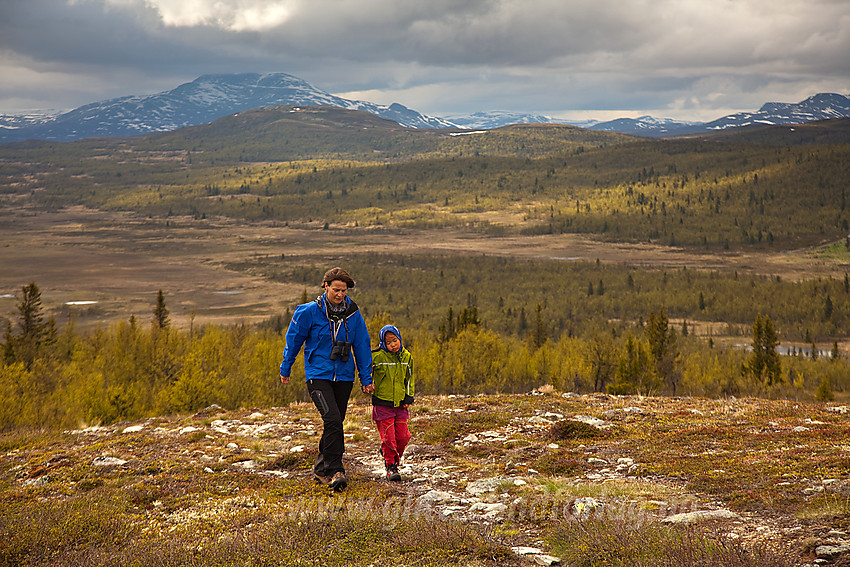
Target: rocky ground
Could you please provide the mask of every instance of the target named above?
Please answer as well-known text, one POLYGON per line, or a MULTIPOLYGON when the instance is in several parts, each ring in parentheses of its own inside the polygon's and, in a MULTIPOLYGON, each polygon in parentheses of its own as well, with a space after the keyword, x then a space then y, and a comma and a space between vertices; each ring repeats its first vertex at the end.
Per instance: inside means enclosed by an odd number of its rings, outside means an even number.
POLYGON ((414 437, 401 465, 402 483, 387 482, 366 397, 355 396, 346 421, 348 488, 337 494, 314 482, 309 468, 321 433, 321 420, 311 404, 229 411, 213 406, 190 416, 162 417, 53 434, 12 433, 2 438, 0 462, 1 506, 32 505, 82 492, 117 488, 132 497, 134 521, 142 524, 145 532, 160 537, 174 531, 196 530, 199 537, 215 537, 214 519, 257 511, 296 518, 312 515, 374 515, 399 521, 430 515, 476 525, 511 549, 518 563, 556 564, 561 561, 547 534, 552 523, 591 518, 634 525, 654 522, 695 525, 748 546, 764 546, 780 553, 793 565, 850 564, 850 419, 846 405, 754 400, 622 397, 534 392, 525 395, 421 397, 413 407, 410 427, 414 437))

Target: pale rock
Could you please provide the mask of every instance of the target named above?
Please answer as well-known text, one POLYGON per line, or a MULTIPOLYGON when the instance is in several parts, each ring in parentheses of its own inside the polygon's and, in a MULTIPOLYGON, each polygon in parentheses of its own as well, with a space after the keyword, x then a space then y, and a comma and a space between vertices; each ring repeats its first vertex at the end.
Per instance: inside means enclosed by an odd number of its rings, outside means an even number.
POLYGON ((556 443, 549 443, 551 444, 547 445, 547 448, 554 450, 558 449, 559 447, 560 446, 556 443))
POLYGON ((306 447, 303 445, 298 445, 290 448, 289 451, 294 453, 298 452, 296 453, 304 452, 306 447))
POLYGON ((606 460, 594 457, 589 457, 586 461, 590 464, 607 465, 608 463, 606 460))
POLYGON ((226 448, 231 450, 235 450, 239 449, 239 447, 237 443, 231 442, 226 445, 226 448))
POLYGON ((575 500, 572 505, 572 509, 576 516, 585 517, 597 508, 605 505, 602 502, 592 497, 583 497, 575 500))
POLYGON ((810 430, 811 429, 803 426, 798 426, 792 429, 793 432, 805 432, 810 430))
POLYGON ((112 457, 98 457, 93 460, 92 465, 95 466, 120 466, 124 465, 128 462, 120 458, 112 457))
POLYGON ((466 487, 466 491, 471 494, 476 495, 480 495, 486 492, 492 492, 500 488, 504 482, 512 480, 499 477, 495 477, 493 478, 482 479, 469 483, 466 487))
POLYGON ((254 412, 248 416, 248 419, 254 419, 252 420, 260 419, 266 416, 259 412, 254 412))
POLYGON ((241 461, 233 463, 233 467, 234 466, 245 469, 252 469, 256 468, 256 461, 252 460, 248 460, 246 461, 241 461))
POLYGON ((691 524, 703 520, 726 519, 740 519, 739 515, 729 510, 722 509, 716 510, 704 510, 677 514, 664 518, 661 522, 675 524, 691 524))
POLYGON ((537 548, 521 546, 518 546, 510 548, 515 554, 524 556, 525 555, 531 555, 542 554, 545 552, 542 550, 537 548))
POLYGON ((432 490, 419 497, 419 501, 423 503, 439 503, 456 501, 457 497, 450 493, 444 491, 432 490))
POLYGON ((181 434, 185 434, 195 432, 199 430, 199 429, 193 426, 186 426, 179 430, 180 435, 181 434))
POLYGON ((485 437, 493 439, 499 439, 503 438, 502 434, 496 431, 488 430, 490 431, 485 431, 480 433, 479 435, 483 437, 485 437))
POLYGON ((526 421, 530 424, 541 425, 551 425, 553 422, 541 416, 532 416, 526 421))
POLYGON ((47 485, 50 479, 48 475, 44 475, 38 478, 26 479, 23 483, 24 486, 42 486, 47 485))
POLYGON ((500 503, 494 503, 476 502, 470 507, 469 511, 479 513, 485 517, 490 518, 495 518, 507 510, 507 505, 500 503))
POLYGON ((130 426, 122 430, 122 433, 133 433, 142 431, 144 429, 144 425, 137 425, 133 426, 130 426))
POLYGON ((252 435, 259 436, 265 434, 269 434, 276 430, 277 430, 281 427, 275 423, 268 423, 270 424, 265 424, 256 428, 252 435))
POLYGON ((636 407, 628 407, 624 408, 616 408, 603 412, 603 415, 607 417, 612 417, 616 416, 620 414, 643 414, 644 410, 640 408, 636 407))
POLYGON ((815 552, 819 559, 833 559, 839 556, 850 552, 850 544, 844 544, 840 545, 821 545, 816 547, 815 552))
POLYGON ((601 428, 607 423, 605 421, 591 416, 579 415, 574 415, 571 419, 594 427, 601 428))
POLYGON ((476 434, 470 434, 468 435, 462 439, 463 442, 472 443, 476 443, 480 442, 476 434))

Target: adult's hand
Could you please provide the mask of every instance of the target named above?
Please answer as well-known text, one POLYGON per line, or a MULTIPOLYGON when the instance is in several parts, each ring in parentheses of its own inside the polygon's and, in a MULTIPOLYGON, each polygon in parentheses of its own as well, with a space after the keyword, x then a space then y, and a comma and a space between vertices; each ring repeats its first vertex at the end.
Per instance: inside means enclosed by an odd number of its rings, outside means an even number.
POLYGON ((362 391, 367 394, 371 394, 375 392, 375 387, 373 383, 368 385, 367 385, 362 388, 362 391))
POLYGON ((287 384, 289 383, 290 379, 290 377, 281 375, 280 377, 282 384, 286 385, 287 384))

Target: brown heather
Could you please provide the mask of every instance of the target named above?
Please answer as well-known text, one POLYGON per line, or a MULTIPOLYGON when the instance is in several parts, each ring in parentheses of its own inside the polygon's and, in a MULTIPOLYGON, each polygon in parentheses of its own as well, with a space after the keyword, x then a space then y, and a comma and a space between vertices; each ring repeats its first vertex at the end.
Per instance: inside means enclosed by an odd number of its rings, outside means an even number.
POLYGON ((0 564, 40 566, 301 565, 532 565, 534 558, 513 553, 511 546, 537 547, 568 565, 605 566, 786 566, 809 564, 828 530, 850 530, 850 423, 831 405, 755 399, 670 398, 598 395, 564 397, 549 389, 547 394, 462 397, 422 396, 412 408, 413 445, 403 465, 408 466, 403 483, 386 483, 378 468, 377 441, 365 397, 355 397, 346 422, 349 489, 337 495, 314 483, 309 472, 321 423, 309 404, 236 411, 215 410, 71 431, 9 430, 0 439, 0 564), (425 495, 443 493, 472 498, 464 489, 491 477, 499 481, 479 498, 483 505, 506 504, 497 517, 480 516, 460 500, 423 504, 425 495), (663 522, 678 512, 726 510, 731 516, 682 525, 663 522), (602 434, 592 435, 574 416, 602 419, 602 434))

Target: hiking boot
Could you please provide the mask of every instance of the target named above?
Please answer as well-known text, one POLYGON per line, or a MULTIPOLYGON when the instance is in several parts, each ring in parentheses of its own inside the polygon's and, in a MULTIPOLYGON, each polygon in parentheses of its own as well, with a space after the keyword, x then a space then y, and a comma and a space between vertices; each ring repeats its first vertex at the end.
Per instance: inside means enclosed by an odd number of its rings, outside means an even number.
POLYGON ((401 480, 401 476, 398 470, 398 466, 395 464, 387 464, 386 467, 387 480, 396 482, 401 480))
POLYGON ((347 480, 345 474, 341 471, 334 474, 330 481, 330 486, 333 490, 338 492, 346 488, 347 484, 347 480))
POLYGON ((313 476, 315 481, 318 483, 325 485, 329 484, 331 480, 331 478, 314 472, 313 476))

